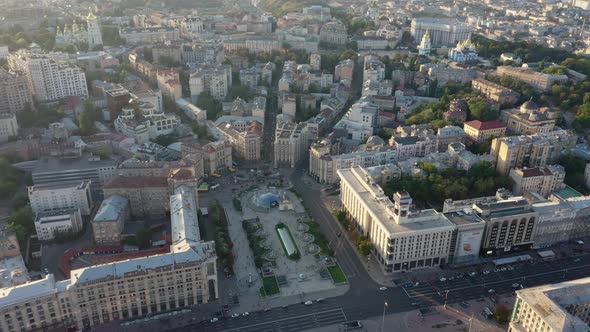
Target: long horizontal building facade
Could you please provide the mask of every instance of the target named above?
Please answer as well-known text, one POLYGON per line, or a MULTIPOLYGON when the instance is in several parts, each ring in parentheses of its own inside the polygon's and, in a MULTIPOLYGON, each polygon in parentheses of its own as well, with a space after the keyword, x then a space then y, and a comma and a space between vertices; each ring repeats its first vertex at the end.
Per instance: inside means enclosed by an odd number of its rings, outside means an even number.
POLYGON ((383 271, 387 274, 424 267, 445 265, 448 261, 450 246, 455 225, 442 214, 434 210, 411 211, 412 199, 407 193, 399 192, 394 194, 393 201, 386 196, 381 187, 374 182, 366 170, 359 166, 348 169, 342 169, 337 171, 340 178, 341 188, 341 200, 344 207, 360 233, 368 237, 374 248, 373 252, 377 258, 383 271))
POLYGON ((216 256, 213 242, 205 242, 200 239, 199 233, 196 204, 196 194, 191 187, 179 186, 170 198, 172 233, 172 242, 169 253, 162 254, 92 266, 71 271, 71 278, 57 282, 51 273, 43 279, 21 285, 0 290, 0 331, 29 331, 61 324, 79 329, 113 321, 131 319, 208 302, 218 297, 216 256))

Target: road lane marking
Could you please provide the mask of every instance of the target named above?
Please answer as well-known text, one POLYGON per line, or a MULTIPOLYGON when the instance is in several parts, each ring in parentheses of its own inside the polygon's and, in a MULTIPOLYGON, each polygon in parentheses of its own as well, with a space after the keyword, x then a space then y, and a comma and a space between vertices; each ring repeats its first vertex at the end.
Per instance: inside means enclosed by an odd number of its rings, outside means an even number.
POLYGON ((325 313, 328 313, 336 311, 342 311, 342 308, 334 308, 336 309, 327 310, 319 312, 312 313, 304 315, 297 316, 269 321, 249 325, 240 327, 239 328, 235 328, 223 330, 223 331, 227 332, 232 331, 237 331, 241 329, 246 329, 252 327, 261 326, 269 324, 273 324, 283 322, 289 320, 298 319, 325 313))

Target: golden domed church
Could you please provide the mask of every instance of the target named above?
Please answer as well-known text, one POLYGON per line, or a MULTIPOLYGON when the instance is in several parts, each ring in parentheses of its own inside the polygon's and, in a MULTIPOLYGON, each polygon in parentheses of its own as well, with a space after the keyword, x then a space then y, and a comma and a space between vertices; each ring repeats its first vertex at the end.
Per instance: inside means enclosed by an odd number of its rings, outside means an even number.
POLYGON ((67 45, 69 44, 78 46, 84 43, 88 44, 90 50, 97 46, 102 45, 102 36, 98 19, 92 11, 91 10, 86 18, 86 27, 75 22, 71 25, 64 25, 63 30, 57 27, 56 32, 56 37, 55 41, 56 45, 67 45))

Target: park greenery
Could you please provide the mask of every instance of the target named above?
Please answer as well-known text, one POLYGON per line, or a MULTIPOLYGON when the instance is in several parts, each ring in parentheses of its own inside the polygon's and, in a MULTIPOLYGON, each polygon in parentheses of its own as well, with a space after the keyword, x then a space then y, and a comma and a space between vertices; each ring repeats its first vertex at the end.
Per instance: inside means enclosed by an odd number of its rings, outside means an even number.
POLYGON ((442 207, 444 199, 449 198, 455 200, 494 195, 498 188, 503 188, 512 189, 512 183, 509 177, 498 175, 491 163, 483 161, 477 164, 467 171, 450 168, 439 170, 431 163, 419 162, 417 166, 424 172, 424 175, 402 175, 401 178, 392 180, 383 187, 387 197, 398 191, 407 191, 412 197, 416 205, 423 208, 430 207, 442 207))
POLYGON ((338 8, 333 8, 331 11, 333 17, 341 21, 347 29, 348 36, 362 36, 365 31, 372 30, 376 28, 375 22, 365 18, 361 16, 356 15, 344 9, 338 8))
POLYGON ((439 89, 441 90, 436 94, 441 96, 438 101, 424 104, 418 106, 413 110, 409 116, 406 116, 405 124, 408 125, 428 123, 436 127, 440 127, 445 125, 444 121, 442 121, 442 116, 449 108, 450 103, 453 99, 470 98, 478 96, 478 93, 474 91, 468 86, 464 86, 453 82, 449 82, 439 89))
POLYGON ((572 154, 562 155, 558 163, 563 166, 566 173, 564 183, 568 185, 578 191, 584 194, 590 193, 583 183, 585 183, 584 178, 585 167, 587 162, 583 159, 572 154))
POLYGON ((80 134, 82 136, 86 136, 94 134, 96 131, 94 126, 94 122, 102 120, 102 113, 94 104, 90 99, 89 99, 84 102, 83 108, 85 108, 80 116, 79 122, 80 134))
POLYGON ((46 128, 49 124, 57 121, 64 116, 55 107, 51 107, 44 105, 38 105, 36 111, 29 106, 25 107, 21 112, 17 113, 17 121, 20 128, 46 128))
POLYGON ((346 277, 344 273, 338 264, 335 265, 327 267, 327 269, 334 283, 337 284, 343 283, 347 281, 346 277))
POLYGON ((499 60, 500 55, 503 53, 511 53, 520 57, 525 62, 542 62, 540 61, 550 62, 550 61, 559 63, 573 56, 571 52, 555 48, 550 48, 533 42, 525 41, 505 41, 507 40, 497 41, 488 39, 480 35, 473 35, 472 40, 476 46, 479 56, 486 58, 495 58, 499 60))
POLYGON ((207 111, 207 120, 215 120, 221 116, 222 112, 222 105, 220 101, 215 99, 209 93, 205 92, 199 95, 196 106, 207 111))
POLYGON ((8 199, 14 197, 18 190, 19 186, 23 181, 24 177, 23 173, 14 168, 7 159, 2 157, 0 160, 0 199, 8 199))
POLYGON ((253 222, 253 220, 242 220, 242 227, 246 234, 248 240, 249 246, 252 251, 254 259, 255 266, 258 268, 262 268, 265 263, 269 263, 274 264, 274 261, 271 261, 264 256, 271 250, 261 245, 266 238, 265 236, 261 235, 262 227, 259 223, 253 222))
POLYGON ((221 262, 225 272, 229 274, 233 274, 233 266, 234 262, 233 249, 233 243, 229 236, 228 223, 225 212, 219 201, 215 200, 210 204, 209 217, 215 226, 216 233, 215 238, 215 244, 216 252, 221 262))
POLYGON ((178 141, 178 136, 177 136, 173 134, 168 134, 170 135, 160 135, 154 139, 154 143, 158 144, 162 146, 166 147, 178 141))
POLYGON ((265 276, 261 273, 260 275, 262 280, 263 285, 260 289, 260 294, 263 296, 270 296, 275 295, 280 293, 280 291, 278 283, 275 276, 274 275, 270 276, 265 276))
POLYGON ((26 246, 27 240, 31 235, 35 233, 34 218, 34 214, 29 205, 16 210, 12 213, 10 217, 7 225, 8 229, 14 232, 16 236, 20 246, 21 250, 25 250, 26 246))

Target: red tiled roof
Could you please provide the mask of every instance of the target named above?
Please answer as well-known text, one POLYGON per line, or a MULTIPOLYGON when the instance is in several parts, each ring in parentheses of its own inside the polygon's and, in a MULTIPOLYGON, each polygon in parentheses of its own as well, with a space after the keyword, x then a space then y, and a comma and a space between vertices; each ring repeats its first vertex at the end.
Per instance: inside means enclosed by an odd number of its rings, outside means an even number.
POLYGON ((543 176, 552 174, 551 173, 551 172, 548 168, 544 167, 540 168, 532 168, 522 169, 522 173, 524 178, 531 177, 543 176))
POLYGON ((492 129, 505 128, 506 126, 505 124, 501 122, 496 120, 490 121, 484 121, 484 122, 477 120, 471 120, 473 121, 466 122, 465 121, 464 126, 468 126, 478 130, 488 130, 492 129))

